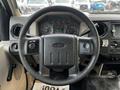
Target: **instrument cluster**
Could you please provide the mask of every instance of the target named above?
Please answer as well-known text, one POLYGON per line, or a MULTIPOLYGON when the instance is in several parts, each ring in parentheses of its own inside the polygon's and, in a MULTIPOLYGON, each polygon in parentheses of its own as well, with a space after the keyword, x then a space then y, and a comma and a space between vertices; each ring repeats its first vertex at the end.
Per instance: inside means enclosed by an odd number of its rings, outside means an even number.
POLYGON ((80 24, 77 20, 70 16, 64 15, 55 15, 51 16, 47 16, 44 20, 44 18, 38 23, 39 33, 40 35, 44 35, 58 33, 56 34, 61 33, 70 34, 79 35, 80 28, 80 24))

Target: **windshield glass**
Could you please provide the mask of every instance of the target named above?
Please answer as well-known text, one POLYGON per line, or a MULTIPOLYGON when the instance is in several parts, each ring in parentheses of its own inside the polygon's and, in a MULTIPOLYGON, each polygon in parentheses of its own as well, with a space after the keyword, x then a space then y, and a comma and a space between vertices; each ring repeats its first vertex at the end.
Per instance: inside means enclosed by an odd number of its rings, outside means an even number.
POLYGON ((46 0, 28 0, 28 2, 27 0, 28 4, 47 4, 46 0))
POLYGON ((67 3, 71 0, 55 0, 55 3, 67 3))
POLYGON ((79 3, 84 2, 89 2, 89 0, 77 0, 75 1, 79 3))
POLYGON ((99 13, 120 13, 120 0, 16 0, 16 1, 18 5, 19 10, 20 10, 22 15, 26 15, 31 14, 37 11, 38 10, 43 9, 41 8, 57 5, 62 5, 71 7, 75 8, 84 12, 92 13, 96 13, 94 14, 99 13))

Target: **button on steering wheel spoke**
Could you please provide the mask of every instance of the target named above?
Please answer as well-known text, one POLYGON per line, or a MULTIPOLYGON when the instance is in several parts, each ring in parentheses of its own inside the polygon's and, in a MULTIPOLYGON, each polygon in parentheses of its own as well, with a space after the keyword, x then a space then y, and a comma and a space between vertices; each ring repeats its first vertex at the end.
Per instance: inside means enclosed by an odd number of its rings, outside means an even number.
POLYGON ((23 51, 24 55, 34 55, 39 54, 39 47, 40 41, 40 37, 36 37, 38 36, 34 37, 28 38, 23 39, 25 40, 24 48, 23 51))
POLYGON ((94 51, 94 41, 92 37, 80 37, 78 38, 79 42, 78 46, 79 44, 79 55, 93 55, 94 51))

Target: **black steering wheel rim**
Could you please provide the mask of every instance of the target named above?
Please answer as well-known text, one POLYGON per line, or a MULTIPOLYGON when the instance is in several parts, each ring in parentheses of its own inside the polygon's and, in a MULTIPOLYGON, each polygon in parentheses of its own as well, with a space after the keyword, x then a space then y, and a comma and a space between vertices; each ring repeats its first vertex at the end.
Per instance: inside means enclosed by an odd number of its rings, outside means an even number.
POLYGON ((22 29, 20 33, 18 46, 19 48, 19 53, 21 61, 26 70, 32 74, 36 79, 42 81, 42 82, 54 85, 65 85, 69 84, 74 83, 84 78, 94 67, 97 61, 99 55, 100 49, 100 43, 99 36, 96 29, 93 24, 87 16, 86 16, 81 12, 75 9, 69 7, 61 6, 51 6, 53 7, 48 7, 41 10, 32 15, 28 20, 22 29), (91 30, 93 33, 94 31, 94 35, 93 37, 95 38, 94 43, 95 45, 96 43, 95 47, 96 49, 94 51, 94 55, 93 55, 89 64, 85 69, 85 70, 80 73, 77 73, 79 74, 75 77, 71 79, 69 78, 65 80, 59 81, 52 80, 48 78, 43 77, 30 66, 27 61, 22 51, 24 42, 24 38, 31 24, 39 17, 44 14, 48 13, 49 12, 69 12, 76 15, 77 16, 81 18, 82 18, 82 19, 88 26, 91 30))

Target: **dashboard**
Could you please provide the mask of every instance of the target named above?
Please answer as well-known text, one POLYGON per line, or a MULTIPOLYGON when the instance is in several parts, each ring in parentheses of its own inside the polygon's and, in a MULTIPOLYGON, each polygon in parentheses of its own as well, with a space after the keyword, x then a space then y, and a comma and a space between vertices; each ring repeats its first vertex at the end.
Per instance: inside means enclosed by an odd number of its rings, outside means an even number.
MULTIPOLYGON (((118 15, 105 15, 107 14, 99 15, 94 14, 92 15, 87 15, 94 24, 99 34, 100 38, 101 47, 100 54, 101 55, 107 58, 111 58, 109 59, 116 62, 120 62, 120 27, 120 16, 118 15)), ((33 23, 29 29, 28 36, 37 35, 39 36, 44 35, 55 33, 59 33, 72 34, 80 36, 84 35, 82 36, 88 35, 89 31, 90 31, 87 25, 83 22, 81 21, 80 23, 78 19, 73 17, 73 16, 61 14, 62 15, 56 15, 46 16, 46 18, 44 18, 37 20, 33 23)), ((28 17, 11 17, 10 24, 10 28, 9 32, 10 36, 11 44, 10 48, 11 52, 16 54, 18 52, 18 48, 17 44, 19 35, 21 29, 28 19, 28 17)))

